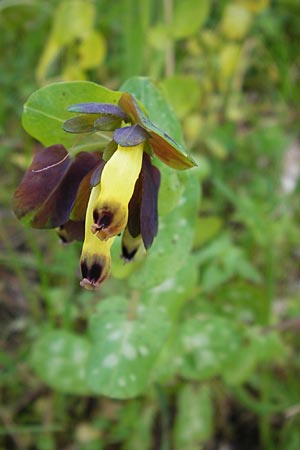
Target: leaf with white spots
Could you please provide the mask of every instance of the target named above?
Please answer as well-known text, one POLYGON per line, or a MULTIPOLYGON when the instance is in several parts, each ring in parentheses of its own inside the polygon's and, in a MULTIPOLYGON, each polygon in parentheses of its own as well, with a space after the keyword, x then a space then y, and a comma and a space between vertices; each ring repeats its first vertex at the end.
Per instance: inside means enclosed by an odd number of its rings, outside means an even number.
POLYGON ((88 382, 93 392, 115 398, 127 398, 134 397, 142 393, 148 387, 151 371, 168 334, 169 324, 166 311, 142 306, 138 306, 136 317, 132 321, 129 317, 129 301, 118 297, 101 302, 97 311, 91 318, 89 328, 92 341, 92 345, 88 368, 88 382))
POLYGON ((163 305, 167 308, 170 317, 176 316, 180 310, 184 302, 194 293, 196 286, 198 274, 198 267, 193 255, 188 255, 185 260, 185 263, 177 273, 166 279, 161 283, 143 292, 143 303, 155 307, 163 305))
POLYGON ((84 338, 63 330, 51 330, 42 335, 34 344, 31 362, 33 368, 42 380, 51 387, 59 391, 75 394, 90 394, 91 390, 86 383, 87 373, 86 368, 90 347, 89 342, 84 338))
POLYGON ((225 368, 230 368, 234 359, 238 355, 243 344, 242 338, 243 336, 242 331, 231 321, 225 318, 213 316, 213 317, 192 318, 184 322, 179 330, 178 341, 178 351, 181 356, 178 366, 178 370, 179 374, 189 379, 198 380, 208 379, 215 376, 221 376, 225 368))
MULTIPOLYGON (((59 143, 68 147, 73 147, 73 152, 78 142, 78 135, 65 132, 62 127, 63 123, 75 115, 68 111, 68 107, 74 104, 92 102, 110 103, 116 105, 122 93, 113 91, 91 82, 85 81, 73 81, 71 82, 55 83, 42 87, 31 95, 25 104, 22 119, 23 126, 30 135, 47 146, 59 143)), ((80 140, 80 144, 81 152, 86 145, 90 149, 92 144, 95 148, 99 149, 100 135, 87 135, 80 140)), ((107 138, 102 141, 102 145, 107 143, 107 138)))

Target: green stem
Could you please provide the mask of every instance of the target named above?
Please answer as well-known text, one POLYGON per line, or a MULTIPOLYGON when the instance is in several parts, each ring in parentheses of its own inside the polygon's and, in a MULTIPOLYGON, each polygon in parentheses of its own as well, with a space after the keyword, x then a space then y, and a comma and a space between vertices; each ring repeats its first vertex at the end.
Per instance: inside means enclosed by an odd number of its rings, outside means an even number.
POLYGON ((129 301, 127 317, 129 321, 135 320, 137 316, 137 310, 139 302, 140 297, 140 293, 137 291, 133 291, 131 294, 130 300, 129 301))

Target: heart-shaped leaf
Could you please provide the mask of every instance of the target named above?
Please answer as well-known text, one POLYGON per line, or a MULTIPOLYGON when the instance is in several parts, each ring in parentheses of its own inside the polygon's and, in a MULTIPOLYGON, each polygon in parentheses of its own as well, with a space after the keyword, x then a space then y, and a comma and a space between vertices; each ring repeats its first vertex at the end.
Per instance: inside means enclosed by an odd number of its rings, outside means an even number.
POLYGON ((86 383, 87 377, 87 373, 86 366, 89 354, 90 346, 89 342, 84 338, 63 330, 50 330, 43 334, 34 344, 31 362, 33 368, 42 380, 55 389, 64 392, 75 394, 90 394, 91 390, 86 383))
POLYGON ((136 317, 130 318, 130 306, 124 298, 111 298, 99 305, 97 313, 91 317, 90 326, 90 332, 93 342, 88 367, 88 384, 94 392, 116 398, 130 398, 142 393, 148 385, 152 368, 159 354, 168 333, 169 323, 165 310, 141 306, 137 308, 136 317))

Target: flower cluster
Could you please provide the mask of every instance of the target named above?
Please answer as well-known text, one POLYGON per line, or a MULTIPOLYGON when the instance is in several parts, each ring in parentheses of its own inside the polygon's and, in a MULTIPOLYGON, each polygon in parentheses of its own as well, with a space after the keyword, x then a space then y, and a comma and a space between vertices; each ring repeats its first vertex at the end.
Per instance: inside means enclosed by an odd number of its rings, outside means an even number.
POLYGON ((73 105, 69 107, 69 111, 77 114, 63 124, 64 131, 72 133, 86 133, 104 131, 111 133, 111 140, 103 152, 80 152, 73 159, 63 145, 57 144, 37 151, 30 166, 15 193, 14 200, 14 210, 17 217, 32 227, 41 228, 56 228, 62 241, 83 240, 81 259, 82 286, 89 289, 94 289, 109 276, 111 262, 110 249, 116 236, 122 233, 122 255, 125 261, 131 261, 141 246, 148 250, 158 230, 158 219, 157 204, 160 181, 160 172, 152 163, 153 154, 170 167, 183 170, 192 167, 196 164, 186 155, 181 147, 149 120, 131 94, 125 92, 120 98, 118 105, 92 102, 73 105))

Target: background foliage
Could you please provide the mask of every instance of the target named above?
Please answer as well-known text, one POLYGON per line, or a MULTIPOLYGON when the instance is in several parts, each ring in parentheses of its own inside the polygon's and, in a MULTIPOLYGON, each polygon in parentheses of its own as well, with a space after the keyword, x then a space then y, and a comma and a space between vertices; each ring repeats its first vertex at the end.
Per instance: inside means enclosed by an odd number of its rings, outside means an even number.
POLYGON ((1 49, 0 92, 1 249, 0 360, 1 370, 0 449, 140 450, 253 449, 298 450, 300 446, 299 321, 299 150, 300 59, 298 50, 300 3, 296 0, 230 0, 226 1, 192 0, 95 1, 73 0, 34 1, 2 0, 0 4, 1 49), (112 276, 97 293, 86 292, 78 286, 78 260, 81 246, 60 246, 54 233, 23 228, 11 213, 11 196, 38 145, 21 128, 22 106, 32 92, 52 81, 91 80, 113 89, 125 88, 143 97, 151 117, 180 141, 181 134, 174 112, 180 121, 186 146, 200 167, 182 175, 164 169, 159 208, 161 230, 146 260, 138 268, 115 263, 112 276), (155 87, 146 80, 134 76, 146 76, 155 81, 155 87))

